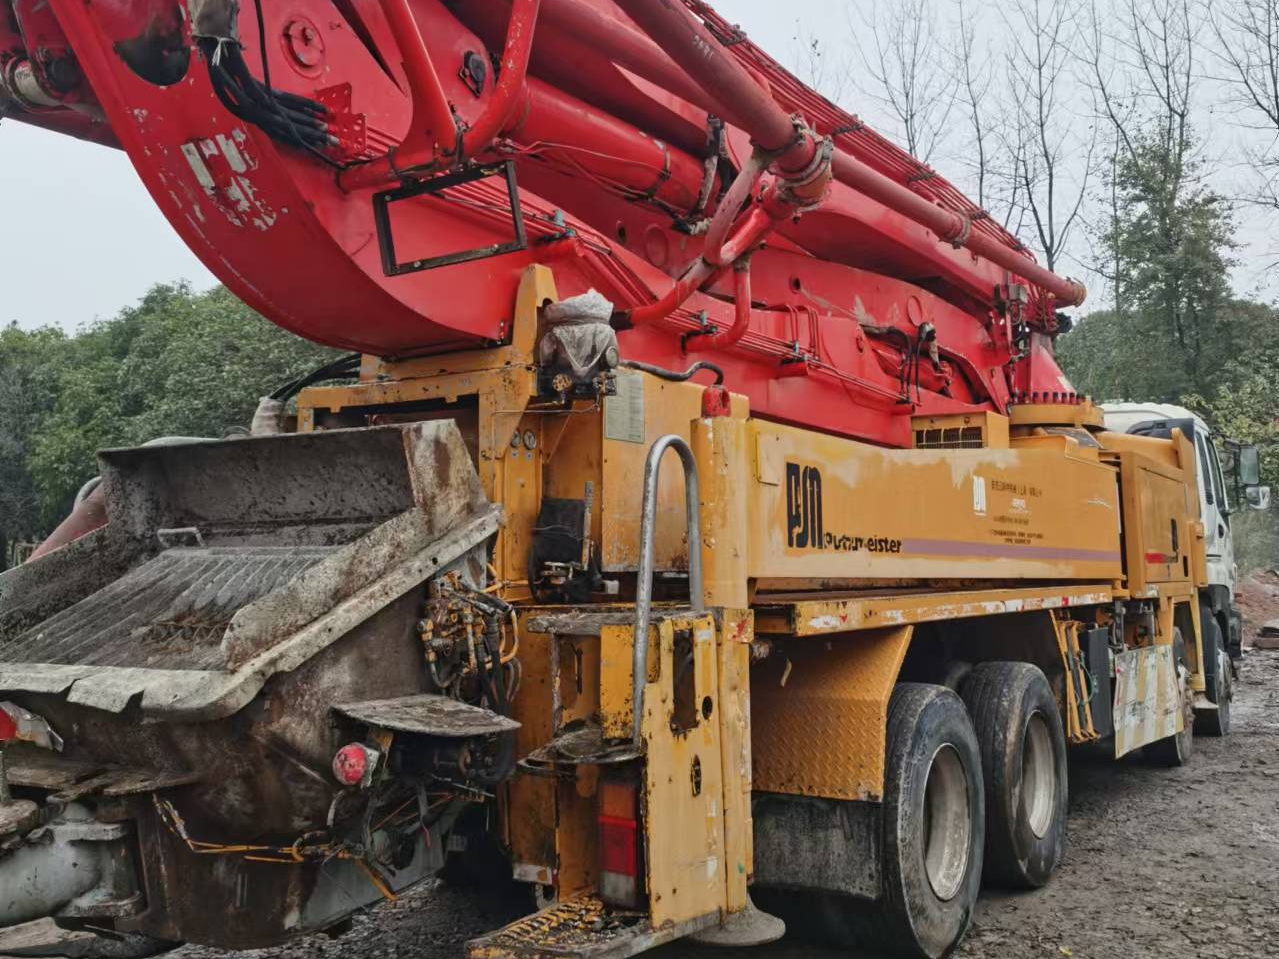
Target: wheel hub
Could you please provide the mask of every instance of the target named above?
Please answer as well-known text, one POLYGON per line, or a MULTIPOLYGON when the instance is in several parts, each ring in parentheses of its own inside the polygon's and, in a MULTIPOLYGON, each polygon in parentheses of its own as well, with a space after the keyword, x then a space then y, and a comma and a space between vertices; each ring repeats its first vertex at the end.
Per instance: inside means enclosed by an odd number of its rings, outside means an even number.
POLYGON ((935 895, 944 902, 950 900, 959 892, 968 868, 972 830, 971 805, 966 774, 960 755, 952 745, 943 745, 934 753, 928 769, 924 798, 924 864, 929 883, 935 895))
POLYGON ((1055 759, 1048 725, 1042 713, 1037 711, 1029 718, 1024 735, 1022 753, 1021 800, 1022 813, 1036 837, 1042 839, 1047 833, 1053 820, 1056 801, 1055 759))

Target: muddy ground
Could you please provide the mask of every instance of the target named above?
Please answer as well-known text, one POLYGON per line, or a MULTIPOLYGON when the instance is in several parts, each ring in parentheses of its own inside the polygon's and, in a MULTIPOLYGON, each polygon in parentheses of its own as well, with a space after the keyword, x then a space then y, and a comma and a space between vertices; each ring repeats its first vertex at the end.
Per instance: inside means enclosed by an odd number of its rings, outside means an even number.
MULTIPOLYGON (((1115 763, 1098 756, 1077 753, 1071 761, 1069 831, 1063 867, 1048 888, 1033 893, 984 895, 971 933, 956 955, 965 959, 1029 959, 1035 957, 1090 959, 1171 959, 1279 956, 1279 653, 1247 649, 1233 709, 1233 734, 1226 740, 1197 738, 1192 764, 1178 771, 1156 768, 1137 760, 1115 763)), ((494 897, 487 901, 434 882, 415 895, 358 918, 352 931, 338 940, 315 937, 281 948, 245 954, 259 959, 461 959, 465 940, 512 917, 513 902, 494 897)), ((748 951, 759 959, 824 959, 842 954, 788 939, 774 946, 748 951)), ((653 959, 713 959, 726 953, 676 944, 652 953, 653 959)), ((213 959, 230 954, 188 947, 171 954, 177 959, 213 959)))

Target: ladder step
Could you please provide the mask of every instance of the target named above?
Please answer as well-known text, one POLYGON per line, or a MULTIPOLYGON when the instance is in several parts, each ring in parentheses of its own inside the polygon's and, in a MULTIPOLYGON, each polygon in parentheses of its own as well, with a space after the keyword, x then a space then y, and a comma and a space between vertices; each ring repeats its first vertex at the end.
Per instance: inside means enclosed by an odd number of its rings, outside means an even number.
POLYGON ((717 913, 654 930, 648 915, 615 911, 606 906, 597 896, 587 895, 558 903, 467 944, 466 959, 625 959, 666 943, 709 927, 718 921, 717 913))

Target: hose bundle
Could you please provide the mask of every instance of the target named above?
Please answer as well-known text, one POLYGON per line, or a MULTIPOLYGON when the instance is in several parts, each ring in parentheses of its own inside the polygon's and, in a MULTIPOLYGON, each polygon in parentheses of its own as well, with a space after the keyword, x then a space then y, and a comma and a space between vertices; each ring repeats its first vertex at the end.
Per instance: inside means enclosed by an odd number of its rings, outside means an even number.
POLYGON ((211 83, 215 94, 226 109, 235 116, 261 129, 276 141, 316 152, 339 144, 329 131, 326 108, 322 104, 299 95, 274 89, 251 74, 239 44, 232 39, 220 37, 202 37, 197 40, 208 63, 211 83))

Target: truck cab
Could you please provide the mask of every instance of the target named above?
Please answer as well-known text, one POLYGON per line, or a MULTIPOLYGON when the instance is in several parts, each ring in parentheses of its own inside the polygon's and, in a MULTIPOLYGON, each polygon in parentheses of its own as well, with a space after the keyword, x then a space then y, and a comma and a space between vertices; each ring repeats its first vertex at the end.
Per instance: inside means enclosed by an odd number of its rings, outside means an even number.
POLYGON ((1216 435, 1205 420, 1184 407, 1159 403, 1113 402, 1102 405, 1107 428, 1119 432, 1158 437, 1170 436, 1173 429, 1180 429, 1193 443, 1196 453, 1200 516, 1204 524, 1208 579, 1200 595, 1201 611, 1218 624, 1231 660, 1237 660, 1241 653, 1242 619, 1234 603, 1238 573, 1230 520, 1231 514, 1244 505, 1258 510, 1269 507, 1269 488, 1260 486, 1257 449, 1216 435), (1225 452, 1227 459, 1224 469, 1219 448, 1225 452))

